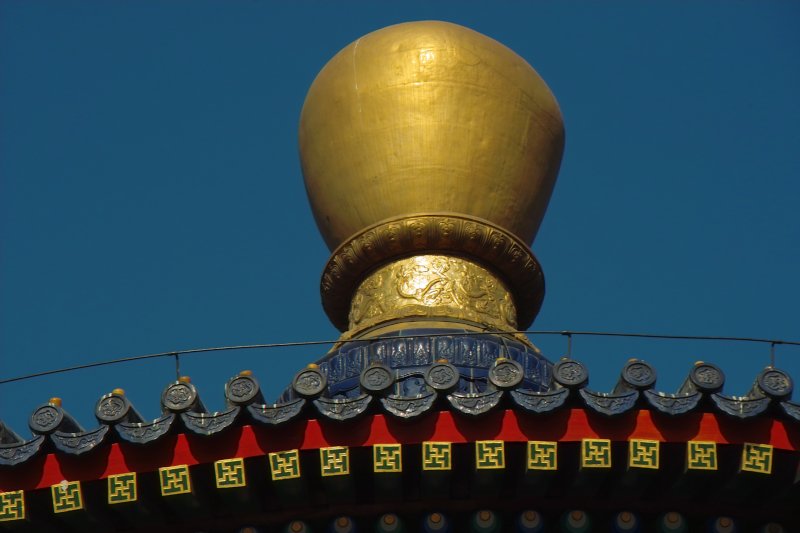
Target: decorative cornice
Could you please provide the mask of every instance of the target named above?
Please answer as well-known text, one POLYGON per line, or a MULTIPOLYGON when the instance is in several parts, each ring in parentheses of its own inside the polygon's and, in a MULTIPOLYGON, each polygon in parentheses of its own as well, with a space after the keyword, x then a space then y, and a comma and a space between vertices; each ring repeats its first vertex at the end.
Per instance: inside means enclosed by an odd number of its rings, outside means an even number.
POLYGON ((0 445, 0 466, 13 466, 27 461, 37 454, 42 447, 46 437, 43 435, 37 435, 30 440, 17 443, 0 445))
POLYGON ((347 331, 351 300, 357 288, 369 273, 391 261, 419 254, 434 253, 466 257, 498 273, 512 294, 517 313, 517 326, 523 329, 529 326, 540 309, 544 295, 544 277, 540 265, 528 246, 509 232, 485 220, 458 214, 443 213, 413 215, 387 220, 367 228, 352 237, 334 251, 323 272, 321 283, 321 292, 324 309, 335 326, 342 331, 347 331))
POLYGON ((301 412, 306 404, 306 400, 300 397, 299 399, 280 405, 252 404, 248 405, 247 409, 252 419, 257 423, 269 425, 275 425, 284 423, 298 416, 301 412))
POLYGON ((147 423, 118 423, 114 427, 120 439, 129 443, 140 445, 147 444, 157 440, 168 433, 172 427, 176 416, 172 412, 147 423))
POLYGON ((233 424, 239 414, 241 407, 235 406, 221 412, 209 413, 198 413, 187 411, 179 414, 186 429, 196 434, 203 435, 212 435, 221 432, 233 424))
POLYGON ((368 275, 359 286, 351 300, 348 335, 358 337, 361 332, 389 322, 398 322, 412 318, 447 319, 485 325, 493 330, 517 331, 517 314, 512 296, 506 286, 497 276, 475 263, 464 258, 437 254, 425 254, 397 260, 382 266, 368 275))
POLYGON ((474 416, 481 415, 495 408, 499 403, 503 395, 503 390, 468 394, 462 393, 452 393, 446 396, 452 407, 461 413, 474 416))
MULTIPOLYGON (((88 453, 70 459, 70 477, 76 481, 89 481, 130 471, 130 465, 135 463, 137 472, 152 472, 165 467, 203 464, 230 457, 232 448, 240 458, 263 457, 267 453, 291 449, 310 450, 333 446, 361 447, 387 443, 414 445, 424 440, 438 442, 469 443, 479 440, 497 440, 509 443, 546 440, 570 443, 599 438, 614 442, 655 438, 664 443, 685 443, 689 441, 714 441, 723 445, 743 445, 754 442, 796 455, 799 445, 796 438, 796 422, 767 417, 745 423, 721 413, 694 412, 671 418, 645 409, 631 409, 618 418, 602 416, 588 406, 564 407, 551 411, 535 409, 502 409, 499 404, 478 416, 463 416, 474 407, 466 405, 446 411, 426 410, 422 403, 399 414, 364 413, 359 420, 340 423, 328 416, 277 426, 259 424, 238 426, 224 441, 211 436, 197 436, 179 433, 171 438, 148 443, 146 448, 129 446, 129 441, 109 442, 103 453, 88 453), (420 426, 409 425, 407 418, 421 415, 420 426)), ((0 491, 46 488, 65 479, 64 463, 58 457, 65 452, 58 450, 39 461, 21 464, 17 455, 29 455, 44 436, 23 445, 32 449, 3 453, 4 467, 0 469, 0 491)))
POLYGON ((390 395, 380 400, 384 408, 389 413, 399 418, 408 419, 418 416, 430 410, 437 398, 437 394, 433 392, 428 393, 413 397, 404 397, 396 395, 390 395))

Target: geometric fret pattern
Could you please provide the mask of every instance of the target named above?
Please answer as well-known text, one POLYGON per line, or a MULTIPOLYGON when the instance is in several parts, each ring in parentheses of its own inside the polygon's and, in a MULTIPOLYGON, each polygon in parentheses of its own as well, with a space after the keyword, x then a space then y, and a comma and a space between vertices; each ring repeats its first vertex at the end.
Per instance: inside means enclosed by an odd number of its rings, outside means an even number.
POLYGON ((718 466, 717 453, 717 447, 715 442, 711 441, 687 441, 687 456, 686 465, 688 470, 717 470, 718 466))
POLYGON ((504 441, 496 441, 476 441, 475 445, 476 455, 476 469, 501 469, 505 468, 505 456, 504 441))
POLYGON ((24 491, 20 490, 15 491, 0 492, 0 522, 8 521, 21 520, 25 520, 25 510, 24 491))
POLYGON ((320 448, 321 475, 324 477, 333 476, 346 475, 350 473, 349 462, 349 448, 341 446, 333 447, 320 448))
POLYGON ((402 472, 402 444, 375 444, 373 447, 373 471, 376 473, 395 473, 402 472))
POLYGON ((440 471, 452 469, 452 444, 449 442, 439 442, 425 441, 422 446, 422 468, 426 471, 440 471))
POLYGON ((611 468, 611 443, 609 439, 582 439, 581 444, 581 466, 584 468, 611 468))
POLYGON ((631 439, 629 442, 629 459, 628 466, 632 468, 655 469, 659 469, 659 441, 655 440, 639 439, 631 439))
POLYGON ((246 479, 244 462, 244 458, 232 458, 230 459, 219 460, 214 463, 214 467, 216 486, 219 489, 246 487, 246 479))
MULTIPOLYGON (((743 443, 739 471, 767 475, 772 473, 774 461, 774 446, 767 444, 743 443)), ((646 439, 628 439, 628 468, 657 470, 660 466, 660 441, 646 439)), ((582 468, 609 469, 612 465, 612 444, 610 439, 585 438, 580 441, 580 463, 582 468)), ((448 471, 454 469, 452 442, 422 441, 420 468, 424 471, 448 471)), ((557 470, 559 442, 553 441, 528 441, 526 451, 526 471, 557 470)), ((685 466, 687 470, 719 470, 717 442, 692 440, 686 442, 686 459, 685 466)), ((53 513, 62 513, 85 509, 81 481, 64 481, 51 486, 53 513)), ((107 501, 109 505, 137 502, 139 493, 136 472, 107 475, 107 501)), ((159 468, 158 475, 162 497, 192 493, 192 483, 188 464, 159 468)), ((217 489, 223 489, 246 486, 244 458, 232 458, 213 462, 217 489)), ((321 476, 340 476, 350 474, 350 459, 349 448, 345 446, 319 447, 321 476)), ((475 441, 475 469, 504 469, 506 465, 505 444, 502 440, 475 441)), ((272 480, 300 478, 300 458, 299 449, 268 453, 272 480)), ((373 449, 373 472, 378 473, 402 473, 402 444, 374 444, 373 449)), ((0 523, 28 519, 24 490, 0 492, 0 523)))
POLYGON ((773 456, 773 446, 764 444, 744 443, 741 464, 741 470, 744 471, 765 474, 771 474, 772 470, 773 456))
POLYGON ((550 441, 529 441, 527 445, 527 470, 557 470, 557 453, 558 443, 550 441))
POLYGON ((188 465, 177 465, 169 467, 163 467, 159 469, 159 475, 161 494, 163 496, 170 496, 191 493, 191 480, 188 465))
POLYGON ((79 481, 68 482, 63 480, 62 482, 51 486, 52 501, 54 513, 59 513, 73 511, 83 509, 83 501, 80 483, 79 481))
POLYGON ((137 491, 137 476, 135 472, 122 473, 124 474, 110 475, 107 479, 107 500, 109 505, 133 502, 137 501, 138 496, 137 491))
POLYGON ((285 451, 269 453, 269 458, 272 480, 275 481, 299 478, 301 476, 299 456, 299 450, 295 449, 285 451))

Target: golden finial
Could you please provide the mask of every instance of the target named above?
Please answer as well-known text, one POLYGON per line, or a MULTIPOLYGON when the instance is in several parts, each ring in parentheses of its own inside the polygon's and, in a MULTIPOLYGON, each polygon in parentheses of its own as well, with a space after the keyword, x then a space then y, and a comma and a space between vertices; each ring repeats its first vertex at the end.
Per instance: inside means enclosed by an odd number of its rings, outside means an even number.
POLYGON ((48 403, 55 406, 60 407, 62 406, 62 399, 59 397, 53 397, 48 400, 48 403))
POLYGON ((445 22, 426 21, 401 24, 375 31, 351 43, 330 60, 310 87, 300 118, 299 139, 302 168, 310 202, 320 231, 333 253, 322 277, 323 306, 335 325, 353 336, 400 319, 444 319, 508 330, 529 325, 540 307, 544 289, 541 268, 528 247, 535 237, 555 183, 564 144, 563 124, 558 105, 543 80, 522 58, 498 42, 469 29, 445 22))
POLYGON ((112 394, 123 396, 125 395, 125 393, 124 389, 120 388, 116 388, 112 390, 112 394))

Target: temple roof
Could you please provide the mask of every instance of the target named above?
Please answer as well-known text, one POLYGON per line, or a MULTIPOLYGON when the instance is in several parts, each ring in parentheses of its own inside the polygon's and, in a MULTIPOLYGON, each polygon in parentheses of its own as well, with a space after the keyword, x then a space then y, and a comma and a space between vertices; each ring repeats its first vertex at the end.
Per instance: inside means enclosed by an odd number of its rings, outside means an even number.
MULTIPOLYGON (((589 371, 581 362, 568 358, 540 365, 525 363, 535 353, 508 350, 489 362, 437 359, 422 365, 392 365, 389 359, 362 360, 359 373, 328 357, 299 371, 279 402, 266 404, 256 376, 246 370, 224 383, 226 410, 207 412, 198 389, 185 377, 166 385, 161 396, 162 417, 144 421, 122 389, 102 396, 95 405, 96 428, 82 428, 56 398, 36 409, 30 416, 31 439, 0 425, 0 496, 33 502, 25 519, 52 520, 42 491, 74 490, 105 494, 116 481, 136 473, 139 493, 166 498, 170 493, 158 488, 173 470, 180 470, 192 499, 203 498, 204 491, 224 491, 225 485, 214 485, 212 470, 236 461, 250 478, 271 478, 276 493, 282 493, 281 461, 291 461, 309 493, 334 498, 325 478, 325 450, 337 450, 361 469, 373 468, 375 481, 354 477, 356 487, 379 482, 379 454, 401 454, 406 467, 395 471, 414 494, 426 483, 426 470, 416 456, 439 445, 448 447, 448 470, 470 478, 447 487, 433 508, 452 513, 447 520, 465 520, 462 505, 487 506, 507 515, 537 509, 547 521, 576 508, 610 521, 609 512, 633 511, 635 520, 666 519, 663 513, 673 510, 690 522, 700 516, 730 516, 751 525, 776 520, 789 528, 799 487, 795 474, 800 466, 800 404, 792 401, 792 377, 772 366, 755 375, 752 388, 741 396, 726 393, 724 372, 713 363, 699 362, 690 368, 678 391, 664 392, 656 389, 656 369, 644 360, 630 359, 621 370, 619 380, 610 392, 589 388, 589 371), (502 461, 485 468, 501 470, 491 489, 523 483, 523 487, 500 502, 481 492, 482 455, 502 461), (690 505, 677 488, 689 480, 705 487, 690 505), (588 474, 591 498, 578 489, 588 474), (542 490, 531 500, 531 475, 542 490), (743 497, 759 505, 736 506, 743 497)), ((302 507, 249 511, 252 524, 274 524, 300 516, 332 521, 338 513, 374 521, 376 512, 397 512, 406 520, 424 510, 406 493, 372 501, 372 493, 358 494, 340 505, 302 507)), ((108 504, 96 501, 70 509, 93 516, 108 504)))
MULTIPOLYGON (((752 388, 743 395, 725 394, 723 370, 711 363, 698 362, 689 371, 683 385, 674 393, 656 390, 656 369, 644 360, 632 359, 621 370, 621 377, 612 391, 596 391, 589 388, 589 370, 577 360, 562 358, 553 367, 552 375, 543 391, 525 387, 525 371, 515 360, 500 358, 484 376, 470 375, 445 360, 398 375, 383 363, 364 367, 354 391, 330 394, 327 375, 315 364, 298 372, 283 402, 265 404, 257 378, 247 371, 229 379, 224 386, 227 409, 208 413, 195 386, 186 378, 168 384, 161 395, 162 417, 144 421, 123 391, 117 390, 101 397, 95 407, 96 428, 85 430, 56 400, 45 403, 30 414, 29 425, 33 437, 27 440, 0 422, 0 466, 18 468, 45 454, 83 456, 108 443, 127 443, 152 447, 178 433, 207 437, 228 432, 245 425, 275 427, 308 420, 343 423, 370 415, 381 415, 389 419, 421 419, 434 413, 447 412, 456 417, 477 418, 495 412, 510 411, 526 417, 582 411, 590 418, 609 421, 646 412, 649 419, 674 424, 695 424, 699 417, 711 417, 733 428, 738 423, 769 420, 786 426, 793 436, 800 428, 800 404, 791 401, 793 383, 790 376, 777 368, 767 367, 755 378, 752 388), (410 396, 393 393, 403 383, 412 380, 422 381, 421 393, 410 396), (471 392, 458 385, 468 381, 471 392)), ((786 436, 782 448, 795 449, 798 443, 786 436)), ((4 477, 4 488, 12 488, 4 477)))

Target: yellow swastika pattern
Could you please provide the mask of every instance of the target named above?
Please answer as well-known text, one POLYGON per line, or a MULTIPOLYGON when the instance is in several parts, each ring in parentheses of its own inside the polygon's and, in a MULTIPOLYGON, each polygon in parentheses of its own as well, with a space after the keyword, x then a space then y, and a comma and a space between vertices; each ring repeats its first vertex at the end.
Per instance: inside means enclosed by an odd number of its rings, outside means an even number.
POLYGON ((475 445, 476 453, 476 469, 501 469, 505 468, 505 458, 504 441, 476 441, 475 445))
POLYGON ((716 442, 711 441, 687 441, 687 469, 692 470, 717 470, 718 467, 716 442))
POLYGON ((176 465, 178 466, 165 467, 159 468, 159 475, 161 492, 162 496, 168 496, 191 493, 191 480, 188 465, 176 465))
POLYGON ((745 471, 771 475, 773 459, 773 445, 744 443, 741 466, 741 470, 745 471))
POLYGON ((375 473, 391 473, 402 472, 402 444, 377 444, 373 446, 373 469, 375 473))
POLYGON ((246 480, 244 458, 232 458, 230 459, 219 460, 214 463, 216 486, 219 489, 236 488, 246 486, 246 480))
POLYGON ((557 470, 557 442, 547 441, 529 441, 527 447, 528 454, 527 461, 527 470, 557 470))
POLYGON ((431 471, 442 470, 452 470, 452 446, 450 442, 439 442, 425 441, 422 447, 422 464, 423 470, 431 471))
POLYGON ((349 447, 328 447, 320 449, 320 453, 321 475, 324 477, 331 476, 346 475, 350 473, 349 464, 349 447))
POLYGON ((628 465, 630 468, 659 469, 659 460, 660 444, 658 440, 636 439, 629 440, 629 458, 628 465))
POLYGON ((110 505, 137 501, 138 496, 137 489, 137 477, 135 472, 131 472, 122 474, 110 475, 107 479, 107 500, 110 505))
POLYGON ((21 489, 17 491, 0 492, 0 522, 20 520, 25 519, 25 506, 24 493, 21 489))
POLYGON ((277 481, 299 478, 301 475, 299 455, 299 451, 295 449, 285 451, 269 453, 269 458, 272 480, 277 481))
POLYGON ((76 481, 71 482, 63 481, 62 482, 51 486, 51 490, 54 513, 59 513, 73 511, 83 509, 83 501, 80 482, 76 481))
POLYGON ((611 468, 611 442, 607 439, 582 439, 581 444, 581 466, 584 468, 611 468))

